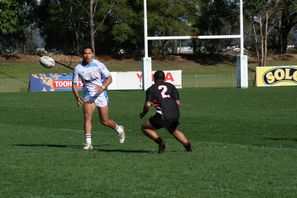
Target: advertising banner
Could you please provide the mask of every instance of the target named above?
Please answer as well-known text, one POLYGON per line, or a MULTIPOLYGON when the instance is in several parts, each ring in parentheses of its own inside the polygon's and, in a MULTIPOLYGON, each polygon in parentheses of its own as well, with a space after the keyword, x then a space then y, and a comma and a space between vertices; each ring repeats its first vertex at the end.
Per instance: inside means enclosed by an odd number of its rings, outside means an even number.
MULTIPOLYGON (((71 91, 72 85, 72 73, 64 73, 62 74, 54 73, 52 74, 31 74, 30 76, 29 83, 29 90, 32 92, 42 92, 61 91, 71 91)), ((79 91, 80 90, 82 90, 82 84, 81 80, 78 84, 79 91)))
POLYGON ((256 70, 256 77, 257 87, 261 87, 280 86, 296 86, 297 84, 297 66, 273 66, 269 67, 257 67, 256 70))
MULTIPOLYGON (((134 71, 130 71, 132 72, 111 72, 111 73, 113 80, 112 84, 107 88, 110 90, 141 90, 142 88, 142 72, 134 71)), ((164 71, 165 75, 165 81, 170 83, 174 85, 178 88, 182 88, 182 71, 180 70, 173 70, 169 71, 164 71)), ((153 76, 154 70, 152 73, 152 82, 153 80, 153 76)))
MULTIPOLYGON (((72 85, 72 73, 58 74, 30 74, 30 83, 29 90, 33 92, 39 92, 62 91, 71 91, 72 85)), ((142 90, 142 72, 134 71, 129 72, 111 72, 112 77, 114 81, 109 85, 108 90, 142 90)), ((182 70, 173 70, 171 71, 165 71, 165 81, 169 82, 173 84, 178 88, 182 88, 182 70)), ((77 87, 81 90, 83 89, 83 85, 80 80, 77 87)), ((153 79, 153 75, 154 71, 152 74, 152 81, 153 79)))

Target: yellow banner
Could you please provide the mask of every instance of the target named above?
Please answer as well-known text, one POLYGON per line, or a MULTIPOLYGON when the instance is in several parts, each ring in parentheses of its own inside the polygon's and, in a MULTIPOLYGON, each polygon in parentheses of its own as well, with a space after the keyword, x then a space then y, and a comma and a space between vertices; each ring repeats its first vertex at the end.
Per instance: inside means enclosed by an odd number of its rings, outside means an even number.
POLYGON ((256 79, 257 87, 277 86, 296 86, 297 84, 297 66, 272 66, 270 67, 257 67, 256 70, 256 79))

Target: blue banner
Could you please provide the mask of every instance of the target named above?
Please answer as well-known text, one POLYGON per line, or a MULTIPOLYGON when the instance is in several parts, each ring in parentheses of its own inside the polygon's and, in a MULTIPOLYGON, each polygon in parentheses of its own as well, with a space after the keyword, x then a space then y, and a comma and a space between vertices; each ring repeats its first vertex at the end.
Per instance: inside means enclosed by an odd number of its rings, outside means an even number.
MULTIPOLYGON (((61 91, 72 91, 72 73, 65 73, 61 74, 57 73, 52 73, 54 74, 31 74, 29 84, 30 82, 29 90, 32 92, 42 92, 61 91)), ((83 90, 83 85, 81 81, 79 81, 78 86, 79 90, 83 90)))

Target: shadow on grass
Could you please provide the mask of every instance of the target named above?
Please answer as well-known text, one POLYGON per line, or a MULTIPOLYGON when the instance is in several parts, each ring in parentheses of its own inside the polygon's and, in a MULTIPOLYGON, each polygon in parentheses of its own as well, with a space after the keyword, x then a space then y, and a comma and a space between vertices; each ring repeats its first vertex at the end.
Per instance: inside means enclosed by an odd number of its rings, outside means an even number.
MULTIPOLYGON (((99 149, 95 147, 109 146, 111 146, 107 144, 103 144, 105 145, 94 145, 95 148, 93 149, 94 151, 103 152, 113 152, 130 153, 154 153, 154 151, 139 149, 99 149)), ((50 144, 15 144, 12 146, 25 147, 42 147, 59 148, 72 148, 82 150, 82 145, 68 145, 50 144)))
POLYGON ((297 142, 297 138, 265 138, 263 139, 278 141, 290 141, 297 142))
POLYGON ((154 151, 139 149, 98 149, 94 148, 96 149, 92 149, 99 152, 113 152, 128 153, 155 153, 154 151))
POLYGON ((51 144, 15 144, 12 146, 27 147, 46 147, 61 148, 71 148, 80 149, 83 147, 80 145, 67 145, 51 144))

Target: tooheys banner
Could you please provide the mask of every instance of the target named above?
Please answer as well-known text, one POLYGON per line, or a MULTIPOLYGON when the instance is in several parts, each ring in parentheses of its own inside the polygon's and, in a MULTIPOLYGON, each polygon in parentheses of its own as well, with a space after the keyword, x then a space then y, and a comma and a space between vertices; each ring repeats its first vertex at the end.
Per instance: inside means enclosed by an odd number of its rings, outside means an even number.
MULTIPOLYGON (((42 92, 61 91, 71 91, 72 85, 72 73, 65 73, 61 74, 55 73, 53 74, 32 74, 30 75, 29 86, 29 90, 33 92, 42 92)), ((78 84, 78 87, 81 91, 82 87, 82 83, 81 80, 78 84)))
MULTIPOLYGON (((61 91, 71 91, 72 85, 72 73, 63 74, 59 74, 30 74, 30 81, 29 90, 33 92, 40 92, 61 91)), ((111 72, 112 77, 114 81, 109 85, 108 90, 142 90, 142 72, 132 71, 130 72, 111 72)), ((165 71, 165 81, 169 82, 173 84, 178 88, 182 88, 182 70, 173 70, 171 71, 165 71)), ((77 87, 81 90, 83 88, 83 84, 80 80, 77 87)), ((153 79, 153 72, 152 73, 152 81, 153 79)))
POLYGON ((259 87, 278 86, 296 86, 297 84, 297 66, 273 66, 269 67, 257 67, 256 70, 256 78, 257 86, 259 87))

